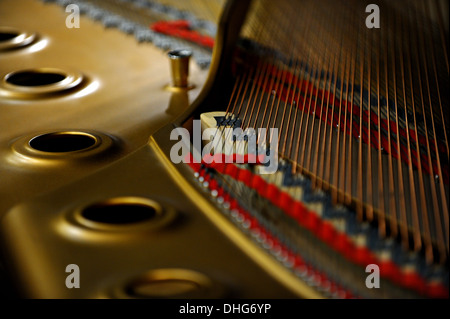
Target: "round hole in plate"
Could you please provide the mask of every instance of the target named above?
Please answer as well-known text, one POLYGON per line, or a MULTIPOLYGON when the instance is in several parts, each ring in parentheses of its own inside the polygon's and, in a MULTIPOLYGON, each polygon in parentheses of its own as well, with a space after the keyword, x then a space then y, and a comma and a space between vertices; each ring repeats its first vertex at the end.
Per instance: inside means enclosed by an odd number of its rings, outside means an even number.
POLYGON ((34 33, 25 32, 14 28, 4 26, 0 26, 0 51, 7 51, 22 48, 37 42, 39 37, 34 33))
POLYGON ((100 203, 94 204, 85 208, 81 213, 84 218, 90 221, 101 223, 117 225, 136 223, 149 220, 155 218, 157 214, 157 209, 152 206, 140 203, 107 201, 100 203))
POLYGON ((223 289, 204 274, 192 270, 179 268, 169 268, 165 269, 157 269, 151 270, 145 273, 131 281, 126 285, 124 291, 127 296, 134 298, 197 298, 220 297, 223 293, 223 289))
POLYGON ((110 161, 121 148, 121 141, 115 137, 104 133, 92 130, 76 129, 65 129, 67 130, 44 131, 27 134, 15 139, 10 142, 10 162, 19 165, 27 165, 52 168, 69 165, 70 167, 77 162, 82 165, 88 162, 105 161, 110 161))
POLYGON ((10 74, 6 79, 7 83, 19 86, 32 87, 48 85, 54 84, 62 81, 67 78, 64 74, 53 72, 47 72, 36 70, 25 70, 10 74))
POLYGON ((20 33, 18 32, 12 32, 4 31, 0 31, 0 42, 7 41, 11 40, 17 37, 20 33))
POLYGON ((43 68, 24 69, 11 72, 5 75, 0 82, 0 97, 27 99, 33 99, 55 97, 72 93, 76 90, 84 88, 88 85, 89 81, 85 76, 76 71, 66 70, 62 70, 57 68, 41 67, 43 68))
POLYGON ((133 296, 145 298, 154 297, 169 297, 179 295, 187 294, 191 293, 200 289, 200 286, 195 282, 187 280, 179 279, 166 279, 162 280, 156 280, 136 283, 135 285, 128 288, 129 294, 133 296))
POLYGON ((33 149, 44 152, 54 153, 71 152, 83 150, 87 149, 94 145, 97 141, 95 137, 89 134, 72 132, 59 132, 55 133, 50 133, 37 136, 30 140, 29 144, 33 149))
POLYGON ((81 227, 86 230, 101 232, 102 236, 109 236, 113 234, 112 238, 116 238, 120 234, 126 238, 133 238, 142 236, 144 234, 149 234, 155 231, 160 231, 174 221, 177 215, 176 210, 170 205, 165 204, 163 205, 156 201, 146 197, 132 196, 123 196, 119 197, 113 197, 99 201, 95 201, 71 211, 67 216, 69 223, 81 227))

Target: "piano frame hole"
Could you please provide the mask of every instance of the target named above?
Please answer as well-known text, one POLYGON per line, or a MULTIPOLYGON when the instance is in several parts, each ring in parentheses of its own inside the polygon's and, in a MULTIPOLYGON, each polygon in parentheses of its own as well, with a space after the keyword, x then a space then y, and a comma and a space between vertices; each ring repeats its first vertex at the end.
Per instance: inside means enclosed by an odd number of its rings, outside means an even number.
POLYGON ((0 51, 9 51, 22 48, 34 43, 38 40, 38 36, 34 33, 25 32, 11 27, 0 26, 0 51))
POLYGON ((128 298, 156 298, 160 299, 179 298, 217 298, 223 296, 223 288, 209 278, 205 275, 196 271, 186 269, 168 268, 166 269, 157 269, 151 270, 132 280, 124 287, 123 292, 128 298))
POLYGON ((37 136, 31 139, 29 142, 30 147, 34 149, 42 152, 55 153, 63 153, 81 151, 86 150, 91 148, 98 143, 98 139, 93 135, 81 132, 55 132, 53 133, 49 133, 37 136))
POLYGON ((157 215, 159 210, 154 206, 137 202, 138 203, 127 202, 123 202, 111 200, 88 206, 80 214, 86 219, 98 223, 103 223, 116 225, 131 224, 149 220, 155 218, 157 215))
POLYGON ((165 205, 161 205, 157 202, 151 199, 145 197, 127 196, 121 197, 113 197, 108 199, 92 202, 75 210, 75 214, 69 215, 69 221, 80 226, 88 227, 90 229, 115 232, 121 232, 126 236, 132 236, 144 232, 152 231, 163 227, 171 223, 176 217, 176 212, 171 206, 165 205))
POLYGON ((0 31, 0 42, 4 42, 9 41, 17 37, 20 33, 16 32, 0 31))
POLYGON ((36 99, 61 96, 63 94, 67 94, 87 86, 89 81, 82 75, 75 71, 68 71, 55 68, 38 68, 34 69, 25 69, 14 71, 5 75, 0 84, 0 95, 8 98, 31 99, 36 99))
POLYGON ((121 149, 121 141, 115 137, 101 132, 90 130, 69 130, 54 131, 50 130, 27 134, 15 139, 10 142, 11 158, 11 163, 21 166, 25 165, 30 168, 35 167, 39 167, 51 169, 62 166, 73 167, 73 165, 84 165, 92 161, 92 163, 105 160, 110 161, 112 156, 121 149))
POLYGON ((55 84, 62 81, 66 79, 66 75, 58 72, 47 72, 40 70, 24 70, 13 73, 6 77, 6 82, 13 85, 29 87, 34 87, 39 86, 50 85, 55 84))

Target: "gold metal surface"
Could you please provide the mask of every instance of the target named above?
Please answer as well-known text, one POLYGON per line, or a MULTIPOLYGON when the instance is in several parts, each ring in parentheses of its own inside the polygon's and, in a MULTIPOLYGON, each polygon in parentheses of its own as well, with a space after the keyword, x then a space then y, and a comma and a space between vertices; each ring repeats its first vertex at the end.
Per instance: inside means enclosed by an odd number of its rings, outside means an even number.
MULTIPOLYGON (((60 6, 35 0, 11 1, 0 1, 0 19, 3 30, 26 30, 24 34, 37 34, 37 40, 16 50, 0 51, 0 116, 2 123, 0 134, 0 217, 16 203, 55 189, 87 175, 144 145, 150 134, 182 112, 199 93, 207 75, 207 70, 200 70, 192 60, 190 68, 190 81, 197 87, 182 93, 183 99, 176 98, 177 92, 168 91, 163 88, 171 83, 169 62, 165 53, 150 44, 140 44, 132 37, 114 29, 108 29, 84 16, 80 17, 80 28, 68 29, 65 24, 67 13, 60 6), (99 158, 94 152, 85 152, 85 160, 72 162, 71 166, 54 166, 55 161, 31 161, 18 155, 16 146, 28 154, 32 151, 25 145, 25 140, 39 134, 68 130, 96 131, 111 138, 114 151, 104 153, 104 157, 99 158), (5 83, 5 79, 9 74, 23 70, 36 70, 40 72, 51 69, 67 74, 68 78, 57 85, 22 87, 5 83), (66 91, 62 94, 47 93, 79 82, 81 76, 87 80, 77 89, 66 91), (171 99, 177 99, 177 106, 171 105, 171 99), (24 141, 22 147, 18 147, 17 140, 24 141), (36 19, 36 12, 45 19, 36 19)), ((68 158, 74 158, 72 153, 68 158)))
MULTIPOLYGON (((224 288, 224 297, 255 298, 292 298, 298 296, 279 282, 277 278, 268 275, 267 265, 255 263, 254 258, 247 255, 248 251, 257 249, 242 234, 231 241, 225 229, 237 229, 227 220, 220 216, 215 217, 219 222, 211 223, 211 214, 207 217, 203 211, 207 206, 204 198, 191 187, 182 189, 173 179, 155 144, 151 142, 149 146, 145 146, 128 156, 86 178, 17 206, 4 216, 2 224, 2 238, 8 257, 8 267, 10 274, 17 282, 23 295, 33 298, 95 298, 112 297, 119 287, 124 290, 137 277, 156 269, 186 269, 200 273, 224 288), (172 207, 176 212, 176 218, 165 226, 155 228, 144 222, 129 231, 116 230, 130 225, 114 225, 114 229, 105 229, 72 223, 68 216, 73 216, 82 208, 106 199, 123 197, 144 198, 157 203, 163 208, 172 207), (75 262, 81 269, 82 283, 80 289, 67 289, 64 284, 67 275, 64 271, 65 266, 75 262)), ((215 292, 204 297, 216 297, 215 292)), ((261 252, 254 252, 255 256, 261 257, 261 252)))

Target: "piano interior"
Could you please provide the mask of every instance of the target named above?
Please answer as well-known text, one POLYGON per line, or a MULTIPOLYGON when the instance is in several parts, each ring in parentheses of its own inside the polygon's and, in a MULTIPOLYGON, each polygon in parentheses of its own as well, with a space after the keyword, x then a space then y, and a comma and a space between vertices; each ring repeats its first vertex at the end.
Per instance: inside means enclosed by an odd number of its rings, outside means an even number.
POLYGON ((449 125, 448 0, 349 0, 187 0, 1 0, 0 5, 0 240, 0 281, 2 297, 40 298, 202 298, 449 298, 449 152, 447 130, 449 125))

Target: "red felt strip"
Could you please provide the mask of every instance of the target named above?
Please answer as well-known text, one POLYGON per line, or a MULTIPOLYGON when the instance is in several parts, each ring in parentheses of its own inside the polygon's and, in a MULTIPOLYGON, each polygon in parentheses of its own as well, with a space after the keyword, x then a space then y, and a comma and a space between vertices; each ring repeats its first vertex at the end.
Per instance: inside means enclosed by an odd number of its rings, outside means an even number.
POLYGON ((173 21, 159 21, 149 26, 153 31, 167 35, 183 39, 197 44, 206 48, 213 49, 214 45, 214 39, 211 37, 202 34, 196 31, 191 29, 189 22, 184 20, 177 20, 173 21))

